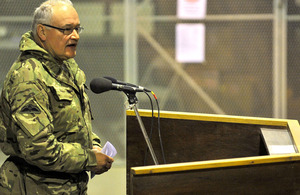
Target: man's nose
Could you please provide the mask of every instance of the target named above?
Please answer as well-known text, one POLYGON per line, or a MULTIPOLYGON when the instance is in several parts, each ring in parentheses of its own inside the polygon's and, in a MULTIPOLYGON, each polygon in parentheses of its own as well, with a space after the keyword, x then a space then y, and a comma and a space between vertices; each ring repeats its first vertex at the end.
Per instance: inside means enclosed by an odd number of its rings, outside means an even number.
POLYGON ((77 41, 80 37, 78 32, 75 28, 71 34, 71 38, 73 39, 77 39, 77 41))

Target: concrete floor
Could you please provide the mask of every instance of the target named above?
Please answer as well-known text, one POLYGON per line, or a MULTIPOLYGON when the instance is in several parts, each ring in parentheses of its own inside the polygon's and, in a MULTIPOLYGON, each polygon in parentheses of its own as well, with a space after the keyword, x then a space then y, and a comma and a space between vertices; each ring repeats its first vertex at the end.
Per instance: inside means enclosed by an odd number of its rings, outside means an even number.
POLYGON ((88 188, 88 195, 103 195, 101 194, 110 195, 125 195, 126 193, 126 173, 125 164, 124 166, 116 165, 118 166, 113 166, 109 171, 105 173, 100 175, 96 175, 94 178, 89 181, 88 188))

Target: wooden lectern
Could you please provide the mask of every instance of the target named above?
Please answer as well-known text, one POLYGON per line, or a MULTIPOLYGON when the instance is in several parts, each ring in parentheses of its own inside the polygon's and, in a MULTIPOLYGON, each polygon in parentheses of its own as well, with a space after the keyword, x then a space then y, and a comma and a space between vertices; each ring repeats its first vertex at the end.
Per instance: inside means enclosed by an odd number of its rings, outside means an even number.
POLYGON ((174 112, 160 112, 160 118, 161 136, 166 164, 164 164, 157 128, 157 113, 154 114, 155 118, 152 122, 152 112, 147 110, 139 110, 140 115, 149 136, 159 164, 155 165, 148 150, 147 146, 134 112, 129 110, 127 114, 127 193, 133 195, 144 195, 192 194, 300 194, 300 156, 298 152, 300 145, 300 127, 298 121, 267 118, 250 117, 174 112), (154 124, 153 133, 150 133, 151 122, 154 124))

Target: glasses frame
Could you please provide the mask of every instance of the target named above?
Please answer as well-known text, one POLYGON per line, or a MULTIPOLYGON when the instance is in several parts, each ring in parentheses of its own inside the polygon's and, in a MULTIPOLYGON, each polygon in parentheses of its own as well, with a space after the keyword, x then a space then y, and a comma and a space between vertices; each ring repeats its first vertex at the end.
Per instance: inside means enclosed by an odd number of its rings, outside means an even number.
POLYGON ((80 34, 84 29, 83 27, 79 26, 80 27, 70 28, 61 28, 47 24, 42 24, 42 25, 52 28, 56 29, 63 33, 64 35, 68 35, 72 34, 75 29, 78 34, 80 34), (66 33, 66 31, 69 31, 70 29, 70 33, 66 33))

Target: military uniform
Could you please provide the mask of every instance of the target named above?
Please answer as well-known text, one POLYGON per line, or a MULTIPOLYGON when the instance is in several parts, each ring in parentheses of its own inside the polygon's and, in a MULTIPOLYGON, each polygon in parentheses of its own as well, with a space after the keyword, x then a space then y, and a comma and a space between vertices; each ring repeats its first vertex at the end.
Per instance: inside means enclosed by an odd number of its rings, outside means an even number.
POLYGON ((3 163, 0 172, 0 194, 15 194, 19 195, 26 194, 30 195, 37 194, 86 194, 88 178, 86 171, 97 165, 95 155, 92 149, 93 145, 100 146, 100 139, 92 132, 89 100, 85 91, 85 76, 73 58, 62 62, 55 59, 45 50, 36 44, 30 31, 22 36, 20 43, 21 54, 8 73, 2 91, 0 102, 0 138, 1 148, 4 153, 11 156, 3 163))

